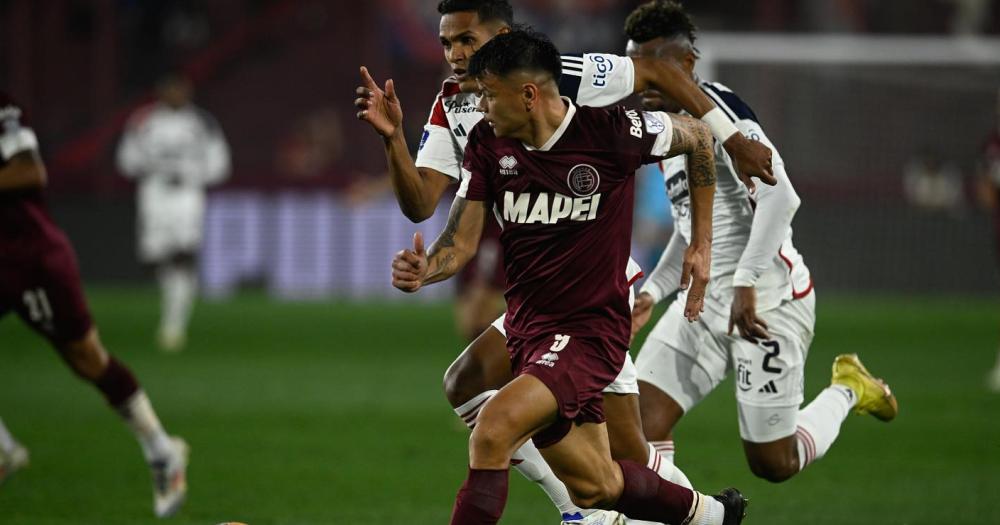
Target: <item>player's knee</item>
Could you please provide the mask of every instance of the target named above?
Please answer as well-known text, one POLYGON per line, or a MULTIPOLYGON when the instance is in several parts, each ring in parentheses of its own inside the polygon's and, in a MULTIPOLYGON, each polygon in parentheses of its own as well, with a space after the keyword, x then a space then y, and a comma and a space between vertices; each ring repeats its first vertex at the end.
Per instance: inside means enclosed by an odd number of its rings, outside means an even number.
POLYGON ((443 386, 446 397, 453 407, 459 407, 487 389, 484 383, 482 370, 471 359, 467 359, 465 353, 448 367, 443 378, 443 386))
POLYGON ((470 438, 470 449, 473 454, 488 462, 503 460, 505 466, 514 451, 514 445, 521 436, 516 429, 517 426, 512 413, 505 408, 500 407, 491 409, 484 409, 478 416, 475 427, 470 438))
POLYGON ((60 345, 59 350, 63 358, 74 372, 82 378, 93 381, 99 377, 107 365, 108 357, 97 335, 96 330, 92 330, 82 338, 60 345))
POLYGON ((787 480, 794 476, 799 471, 797 458, 786 455, 781 456, 753 459, 748 460, 749 465, 752 472, 755 476, 773 483, 779 483, 787 480))

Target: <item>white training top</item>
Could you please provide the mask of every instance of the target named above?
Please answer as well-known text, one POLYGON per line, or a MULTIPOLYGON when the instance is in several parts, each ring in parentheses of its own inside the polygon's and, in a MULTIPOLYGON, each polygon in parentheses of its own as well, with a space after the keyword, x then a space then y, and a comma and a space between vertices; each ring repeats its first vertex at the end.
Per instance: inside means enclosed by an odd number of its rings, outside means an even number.
MULTIPOLYGON (((726 152, 717 141, 715 147, 717 181, 713 212, 713 234, 711 275, 706 306, 726 315, 731 303, 734 286, 755 286, 757 293, 757 310, 764 311, 777 307, 783 300, 804 297, 812 290, 811 276, 801 256, 793 246, 791 223, 800 201, 786 173, 783 159, 765 134, 752 109, 723 84, 702 82, 701 87, 748 138, 762 142, 772 149, 772 166, 778 182, 775 186, 759 185, 752 196, 739 179, 726 152)), ((690 199, 686 170, 686 155, 669 159, 661 163, 668 196, 671 201, 675 227, 674 232, 659 262, 642 288, 658 302, 677 289, 680 278, 684 251, 691 241, 690 199)))

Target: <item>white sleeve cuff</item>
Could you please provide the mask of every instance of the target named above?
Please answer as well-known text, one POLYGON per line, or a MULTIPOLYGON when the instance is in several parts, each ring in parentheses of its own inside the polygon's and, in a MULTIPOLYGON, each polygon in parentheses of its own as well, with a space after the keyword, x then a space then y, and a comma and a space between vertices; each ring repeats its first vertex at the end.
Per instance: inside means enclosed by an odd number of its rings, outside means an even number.
POLYGON ((700 118, 709 126, 712 132, 714 137, 718 140, 720 144, 725 142, 734 134, 740 132, 736 126, 723 111, 720 107, 715 107, 700 118))
POLYGON ((647 279, 647 280, 640 289, 640 293, 648 293, 654 301, 654 304, 658 304, 662 300, 665 295, 658 285, 655 284, 651 279, 647 279))
POLYGON ((760 277, 750 270, 739 268, 734 272, 733 283, 733 287, 751 287, 755 286, 757 279, 760 277))

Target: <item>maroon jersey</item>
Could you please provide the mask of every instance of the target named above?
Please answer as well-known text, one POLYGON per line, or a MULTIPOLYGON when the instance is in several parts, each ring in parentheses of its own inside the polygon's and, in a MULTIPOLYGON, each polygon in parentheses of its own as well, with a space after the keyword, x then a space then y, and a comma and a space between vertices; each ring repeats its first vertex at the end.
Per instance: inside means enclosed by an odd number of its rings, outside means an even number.
POLYGON ((634 193, 634 171, 643 164, 659 161, 670 147, 670 120, 664 113, 647 113, 619 107, 611 109, 576 107, 564 99, 569 106, 566 117, 548 143, 537 150, 515 139, 497 138, 487 122, 480 122, 470 134, 465 154, 463 180, 458 196, 491 204, 503 226, 501 241, 504 252, 507 312, 505 324, 509 340, 527 340, 555 333, 587 335, 604 339, 623 349, 627 348, 630 329, 627 282, 620 277, 625 273, 630 251, 634 193))
MULTIPOLYGON (((0 259, 32 257, 45 247, 57 243, 65 242, 64 236, 52 220, 47 210, 40 187, 32 189, 0 191, 0 259)), ((38 146, 34 132, 28 126, 22 109, 4 93, 0 91, 0 168, 5 167, 14 155, 26 151, 37 150, 38 146)))

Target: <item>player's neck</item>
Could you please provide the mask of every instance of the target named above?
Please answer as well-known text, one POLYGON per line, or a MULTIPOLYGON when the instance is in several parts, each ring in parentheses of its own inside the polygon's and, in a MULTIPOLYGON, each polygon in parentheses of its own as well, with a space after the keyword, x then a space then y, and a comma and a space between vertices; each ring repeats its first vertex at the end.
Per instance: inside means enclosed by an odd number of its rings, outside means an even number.
POLYGON ((533 116, 529 124, 524 131, 523 136, 518 137, 522 142, 536 149, 544 146, 560 127, 568 111, 568 107, 565 101, 560 97, 554 97, 544 100, 533 116))

